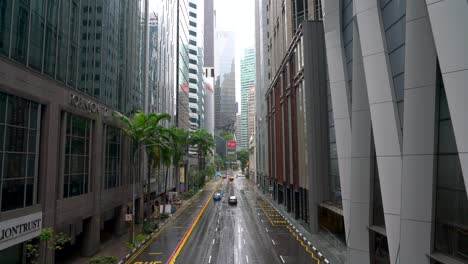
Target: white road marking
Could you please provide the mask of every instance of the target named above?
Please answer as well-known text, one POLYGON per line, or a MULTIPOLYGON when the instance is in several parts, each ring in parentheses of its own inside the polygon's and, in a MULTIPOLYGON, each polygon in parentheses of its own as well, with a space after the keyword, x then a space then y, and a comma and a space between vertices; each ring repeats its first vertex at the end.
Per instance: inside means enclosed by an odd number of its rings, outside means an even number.
POLYGON ((243 228, 241 228, 241 232, 243 232, 243 228))
POLYGON ((216 227, 215 231, 217 232, 218 231, 218 227, 216 227))
POLYGON ((276 244, 272 238, 271 242, 272 240, 273 245, 277 245, 276 244))
POLYGON ((246 261, 248 264, 249 260, 247 254, 246 257, 246 261))
POLYGON ((269 232, 269 230, 265 227, 266 232, 269 232))
POLYGON ((261 222, 264 223, 263 219, 261 219, 261 222))
POLYGON ((282 261, 282 263, 285 263, 285 261, 281 255, 280 256, 280 257, 282 261))
POLYGON ((245 239, 243 239, 244 246, 246 244, 245 239))
POLYGON ((215 243, 215 239, 213 239, 213 245, 215 243))
POLYGON ((208 263, 211 263, 211 256, 210 254, 208 263))

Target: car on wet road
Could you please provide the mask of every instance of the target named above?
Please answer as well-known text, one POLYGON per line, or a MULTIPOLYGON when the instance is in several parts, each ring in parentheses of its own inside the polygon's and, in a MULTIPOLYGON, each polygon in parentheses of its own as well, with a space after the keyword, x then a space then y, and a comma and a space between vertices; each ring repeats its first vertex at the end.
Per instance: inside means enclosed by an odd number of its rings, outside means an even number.
POLYGON ((216 192, 213 196, 213 200, 216 201, 217 201, 221 200, 222 196, 219 192, 216 192))
POLYGON ((232 205, 237 205, 237 200, 236 196, 230 196, 228 200, 228 203, 232 205))

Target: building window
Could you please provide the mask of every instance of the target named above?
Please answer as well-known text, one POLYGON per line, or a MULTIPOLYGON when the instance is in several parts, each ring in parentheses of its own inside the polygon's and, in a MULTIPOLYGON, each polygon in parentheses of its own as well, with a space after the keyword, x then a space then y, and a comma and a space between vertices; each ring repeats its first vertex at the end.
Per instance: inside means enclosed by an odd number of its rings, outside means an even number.
POLYGON ((45 1, 32 1, 31 8, 31 26, 30 35, 29 42, 30 40, 29 47, 29 66, 35 69, 40 71, 42 66, 42 54, 44 31, 44 21, 45 5, 45 1))
POLYGON ((92 144, 90 139, 92 126, 91 120, 67 113, 65 113, 66 134, 65 143, 65 153, 64 180, 63 197, 66 198, 80 195, 88 193, 90 190, 89 178, 90 172, 90 165, 89 167, 91 148, 92 144))
POLYGON ((197 74, 197 70, 193 69, 189 69, 189 73, 196 74, 197 74))
POLYGON ((197 23, 192 21, 189 21, 189 25, 193 27, 197 27, 197 23))
POLYGON ((189 3, 189 6, 195 9, 197 8, 197 5, 193 3, 189 3))
POLYGON ((12 38, 11 57, 17 61, 21 63, 26 64, 27 45, 28 41, 29 23, 29 11, 30 1, 17 1, 13 7, 13 17, 12 38))
POLYGON ((189 83, 196 84, 197 82, 197 80, 192 78, 189 78, 189 83))
POLYGON ((189 16, 196 18, 197 18, 197 17, 196 13, 190 12, 189 11, 189 16))
POLYGON ((315 19, 318 20, 323 20, 323 12, 322 7, 321 0, 316 0, 315 3, 315 19))
POLYGON ((189 34, 192 36, 195 36, 196 38, 197 34, 197 33, 191 30, 189 30, 189 34))
POLYGON ((0 158, 3 165, 1 172, 1 211, 7 211, 30 206, 36 203, 37 181, 38 176, 37 172, 38 160, 38 145, 40 129, 40 105, 34 102, 0 92, 0 143, 2 147, 0 149, 0 158))
POLYGON ((189 53, 193 55, 197 55, 197 51, 189 49, 189 53))
POLYGON ((435 239, 434 246, 435 250, 447 255, 460 259, 463 262, 468 261, 468 200, 455 139, 442 77, 438 67, 437 74, 436 84, 438 88, 439 104, 438 136, 437 141, 438 148, 437 153, 436 201, 435 226, 435 239))
POLYGON ((7 55, 8 55, 9 49, 10 32, 11 18, 11 12, 12 4, 13 0, 6 0, 4 1, 0 1, 0 54, 7 55))
POLYGON ((106 137, 105 163, 104 184, 104 189, 114 188, 121 185, 121 140, 122 138, 120 129, 111 126, 107 126, 106 137))

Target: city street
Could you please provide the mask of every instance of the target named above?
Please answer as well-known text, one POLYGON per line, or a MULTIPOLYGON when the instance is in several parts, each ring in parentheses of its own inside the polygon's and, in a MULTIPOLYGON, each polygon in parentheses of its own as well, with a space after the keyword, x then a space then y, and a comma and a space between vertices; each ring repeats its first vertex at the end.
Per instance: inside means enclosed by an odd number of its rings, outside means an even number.
POLYGON ((290 263, 320 263, 316 257, 305 247, 275 209, 255 193, 254 187, 247 179, 239 177, 232 182, 224 178, 220 184, 211 183, 175 221, 164 229, 151 243, 127 263, 163 263, 174 261, 169 263, 290 263), (192 221, 197 218, 197 212, 204 210, 192 230, 187 232, 187 238, 180 241, 192 221), (221 201, 213 201, 211 194, 216 186, 222 197, 221 201), (238 200, 237 206, 228 204, 227 200, 230 195, 235 195, 238 200), (204 202, 208 202, 204 209, 204 202))

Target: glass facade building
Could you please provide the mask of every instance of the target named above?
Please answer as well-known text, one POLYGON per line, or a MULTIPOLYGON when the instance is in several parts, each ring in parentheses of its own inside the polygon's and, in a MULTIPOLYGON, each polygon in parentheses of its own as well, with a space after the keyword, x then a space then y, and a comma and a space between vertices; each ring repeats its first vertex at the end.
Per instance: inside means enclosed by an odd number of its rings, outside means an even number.
POLYGON ((243 149, 248 149, 250 135, 248 129, 248 94, 253 85, 255 85, 255 50, 252 48, 245 50, 243 57, 240 62, 240 74, 241 96, 241 117, 239 126, 240 134, 238 140, 238 148, 243 149))
POLYGON ((233 31, 217 30, 215 32, 215 85, 214 89, 215 93, 215 131, 224 130, 229 130, 234 133, 234 125, 236 122, 236 116, 237 110, 235 98, 235 49, 234 45, 235 41, 235 34, 233 31))
MULTIPOLYGON (((76 242, 66 246, 63 252, 76 251, 79 247, 83 256, 93 255, 99 248, 101 237, 111 230, 113 234, 125 231, 123 214, 132 206, 131 182, 142 182, 129 165, 133 158, 131 144, 123 134, 120 123, 111 115, 113 111, 128 113, 143 108, 144 96, 143 88, 144 58, 150 54, 144 53, 146 16, 144 1, 66 0, 0 0, 0 92, 0 191, 0 216, 2 224, 12 221, 19 222, 34 218, 41 221, 43 227, 50 227, 56 232, 64 232, 76 242)), ((0 241, 0 263, 21 263, 24 256, 24 244, 30 237, 21 235, 9 242, 0 241)), ((164 91, 175 88, 175 71, 161 71, 159 61, 153 61, 150 69, 153 87, 159 79, 164 91), (158 70, 166 74, 166 79, 159 78, 158 70)), ((153 98, 165 101, 157 106, 175 115, 175 100, 173 91, 169 96, 158 94, 153 98)), ((175 50, 175 38, 158 44, 165 48, 166 67, 175 50)), ((136 187, 136 222, 142 219, 142 188, 136 187)), ((64 262, 69 254, 55 254, 51 252, 46 255, 48 262, 64 262)), ((150 30, 153 44, 158 41, 157 21, 150 30)), ((175 11, 173 7, 173 12, 164 16, 165 26, 171 26, 175 11)), ((154 51, 151 56, 157 57, 154 51)))

